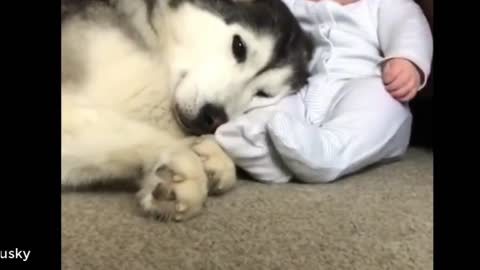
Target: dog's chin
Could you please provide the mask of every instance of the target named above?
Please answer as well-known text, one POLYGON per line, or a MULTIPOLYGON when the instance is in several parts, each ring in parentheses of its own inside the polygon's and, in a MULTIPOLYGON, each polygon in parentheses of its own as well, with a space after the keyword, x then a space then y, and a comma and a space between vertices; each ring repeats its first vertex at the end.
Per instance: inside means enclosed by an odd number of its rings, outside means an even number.
POLYGON ((172 112, 174 116, 174 118, 179 127, 183 130, 187 132, 190 130, 180 115, 178 111, 178 110, 177 106, 172 106, 172 112))
POLYGON ((177 124, 185 133, 198 136, 201 135, 201 132, 199 132, 192 127, 191 127, 187 124, 187 120, 182 117, 177 106, 173 106, 172 108, 172 112, 174 116, 174 118, 177 124))

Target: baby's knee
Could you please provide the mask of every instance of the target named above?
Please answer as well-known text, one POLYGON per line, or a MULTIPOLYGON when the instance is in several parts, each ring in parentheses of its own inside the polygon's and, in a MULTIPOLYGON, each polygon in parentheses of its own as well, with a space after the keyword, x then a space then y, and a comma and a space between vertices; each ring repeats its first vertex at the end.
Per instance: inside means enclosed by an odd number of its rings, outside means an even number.
POLYGON ((380 77, 371 77, 369 78, 363 78, 352 80, 344 86, 344 90, 345 94, 333 111, 332 118, 341 118, 346 116, 357 120, 356 123, 351 123, 357 128, 366 132, 372 135, 376 133, 382 133, 389 130, 394 130, 401 126, 406 122, 411 121, 411 113, 407 104, 400 102, 391 96, 385 87, 380 77))

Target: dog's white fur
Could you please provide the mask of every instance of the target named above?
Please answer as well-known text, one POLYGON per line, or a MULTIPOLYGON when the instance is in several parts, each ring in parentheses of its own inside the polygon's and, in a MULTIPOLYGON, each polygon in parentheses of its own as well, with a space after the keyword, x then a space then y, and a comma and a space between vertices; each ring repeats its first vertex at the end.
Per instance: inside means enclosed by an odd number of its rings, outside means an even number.
POLYGON ((259 36, 237 24, 227 25, 219 17, 188 3, 174 10, 163 4, 153 10, 155 33, 147 22, 144 2, 139 0, 120 0, 117 4, 118 10, 131 20, 145 42, 141 45, 119 29, 106 22, 99 21, 94 23, 78 18, 72 18, 62 26, 62 124, 62 185, 73 187, 103 181, 131 178, 139 180, 140 190, 138 194, 141 207, 148 212, 169 219, 184 220, 194 216, 200 212, 209 192, 218 193, 232 189, 236 180, 234 164, 210 137, 188 138, 175 119, 172 108, 175 104, 185 115, 195 116, 203 105, 209 102, 223 105, 230 118, 234 117, 253 107, 265 105, 266 99, 254 97, 258 87, 279 98, 288 93, 288 87, 284 82, 292 71, 287 68, 271 70, 253 80, 255 72, 267 64, 273 49, 273 38, 266 34, 259 36), (231 39, 234 34, 240 34, 248 47, 248 60, 242 65, 238 65, 231 51, 231 39), (82 62, 81 69, 69 68, 70 61, 82 62), (75 73, 78 78, 63 79, 68 72, 75 73))

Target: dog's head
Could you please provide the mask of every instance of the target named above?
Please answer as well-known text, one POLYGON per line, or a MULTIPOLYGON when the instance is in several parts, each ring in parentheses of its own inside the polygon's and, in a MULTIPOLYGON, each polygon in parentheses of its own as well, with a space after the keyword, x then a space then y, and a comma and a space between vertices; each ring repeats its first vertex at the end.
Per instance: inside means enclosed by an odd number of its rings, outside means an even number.
POLYGON ((213 133, 219 125, 252 109, 271 104, 283 97, 299 89, 305 84, 308 77, 308 63, 312 55, 313 45, 311 39, 304 33, 296 20, 285 4, 279 0, 169 0, 168 5, 168 21, 171 46, 170 61, 174 79, 174 112, 180 125, 193 134, 213 133))

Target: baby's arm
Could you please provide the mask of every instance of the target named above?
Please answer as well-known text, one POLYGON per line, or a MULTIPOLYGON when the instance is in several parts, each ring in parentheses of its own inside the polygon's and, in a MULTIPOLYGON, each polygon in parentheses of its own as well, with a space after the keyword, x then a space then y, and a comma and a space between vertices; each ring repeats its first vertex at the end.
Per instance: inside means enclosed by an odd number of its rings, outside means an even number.
POLYGON ((402 101, 406 101, 410 100, 415 96, 416 92, 424 87, 431 70, 431 63, 433 52, 433 37, 427 20, 421 8, 412 0, 381 0, 379 8, 378 31, 381 49, 385 56, 382 75, 387 90, 394 97, 402 101))

